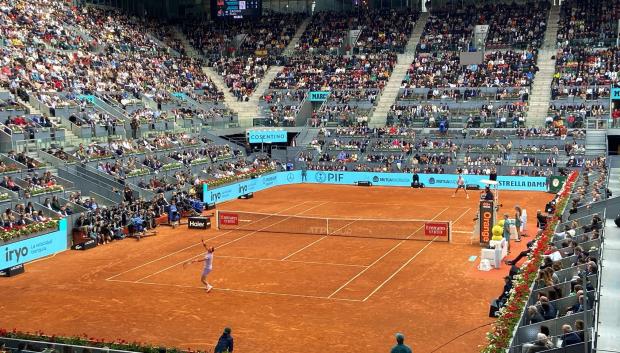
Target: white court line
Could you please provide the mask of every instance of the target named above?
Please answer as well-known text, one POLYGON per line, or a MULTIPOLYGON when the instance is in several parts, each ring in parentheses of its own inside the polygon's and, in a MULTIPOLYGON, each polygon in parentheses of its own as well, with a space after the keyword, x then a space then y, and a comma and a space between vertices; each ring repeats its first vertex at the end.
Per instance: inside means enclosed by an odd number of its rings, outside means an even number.
POLYGON ((456 219, 457 220, 452 221, 452 224, 455 224, 457 222, 464 216, 473 208, 469 207, 463 214, 456 219))
MULTIPOLYGON (((370 205, 393 206, 407 206, 405 207, 409 208, 412 206, 431 207, 442 207, 440 206, 430 206, 427 204, 422 204, 400 203, 392 203, 370 202, 364 202, 344 201, 329 201, 330 203, 339 204, 347 204, 366 205, 370 205)), ((468 208, 466 207, 453 206, 449 208, 468 208)), ((309 202, 323 202, 323 200, 313 200, 309 202)))
MULTIPOLYGON (((424 224, 417 229, 404 239, 402 240, 389 250, 383 255, 372 263, 366 268, 361 271, 356 275, 344 284, 331 294, 328 298, 330 298, 336 294, 345 287, 353 281, 360 276, 377 263, 399 247, 412 236, 423 228, 426 225, 424 224)), ((434 241, 438 237, 436 237, 428 243, 423 249, 426 249, 427 246, 434 241)), ((437 215, 431 219, 431 221, 435 219, 437 215)))
POLYGON ((377 259, 367 267, 361 271, 356 275, 341 286, 335 291, 328 296, 328 298, 331 298, 341 290, 344 288, 356 279, 363 274, 373 266, 388 255, 395 250, 406 241, 412 235, 416 233, 425 226, 423 225, 420 227, 405 239, 403 240, 402 240, 389 250, 383 255, 377 259))
MULTIPOLYGON (((203 243, 197 243, 168 254, 138 266, 119 273, 106 279, 107 280, 111 280, 124 274, 135 270, 141 268, 150 264, 161 260, 186 250, 202 244, 203 243)), ((208 240, 216 239, 233 232, 238 230, 229 230, 208 240)), ((295 207, 299 206, 312 201, 305 201, 295 205, 278 212, 283 212, 295 207)), ((260 221, 265 218, 257 219, 256 222, 260 221)))
MULTIPOLYGON (((324 236, 323 236, 317 240, 296 251, 282 259, 282 261, 284 261, 297 254, 321 241, 329 236, 329 234, 324 236)), ((357 221, 358 220, 354 220, 337 229, 334 233, 344 228, 357 221)))
POLYGON ((427 244, 412 257, 393 273, 383 282, 370 293, 367 297, 362 300, 364 302, 367 300, 378 291, 387 283, 393 278, 404 268, 408 265, 419 255, 429 246, 430 246, 437 237, 436 237, 427 244))
MULTIPOLYGON (((264 291, 248 290, 225 288, 220 288, 214 287, 213 291, 235 292, 239 293, 260 294, 276 296, 296 297, 301 298, 305 298, 326 300, 330 300, 352 302, 362 302, 358 299, 332 298, 321 296, 315 296, 309 295, 295 294, 272 292, 264 291)), ((173 284, 166 284, 151 282, 123 281, 124 280, 109 280, 113 282, 128 283, 143 285, 163 286, 184 288, 199 289, 205 291, 204 286, 196 286, 173 284)))
POLYGON ((449 209, 451 207, 446 207, 443 211, 439 212, 435 217, 434 216, 432 220, 436 219, 440 215, 449 209))
POLYGON ((226 256, 218 255, 218 258, 241 259, 244 260, 269 261, 276 262, 286 262, 297 263, 308 264, 329 265, 333 266, 354 267, 367 267, 366 265, 346 264, 337 263, 321 262, 304 261, 292 260, 285 260, 265 258, 244 257, 234 256, 226 256))
MULTIPOLYGON (((219 249, 223 247, 234 243, 241 240, 254 234, 265 230, 273 226, 283 222, 291 218, 293 216, 289 216, 277 222, 264 227, 255 231, 250 232, 243 236, 225 243, 216 247, 219 249)), ((191 257, 190 258, 174 264, 163 269, 155 272, 139 279, 136 281, 138 282, 151 277, 158 274, 166 271, 172 268, 182 264, 202 254, 202 251, 201 254, 198 254, 191 257)), ((298 215, 313 209, 319 207, 328 202, 324 202, 323 204, 319 204, 301 212, 298 215)), ((261 219, 261 220, 267 218, 271 216, 277 215, 278 214, 273 214, 269 216, 261 219)))
POLYGON ((465 234, 471 234, 474 232, 470 231, 457 231, 453 230, 450 232, 454 233, 465 234))

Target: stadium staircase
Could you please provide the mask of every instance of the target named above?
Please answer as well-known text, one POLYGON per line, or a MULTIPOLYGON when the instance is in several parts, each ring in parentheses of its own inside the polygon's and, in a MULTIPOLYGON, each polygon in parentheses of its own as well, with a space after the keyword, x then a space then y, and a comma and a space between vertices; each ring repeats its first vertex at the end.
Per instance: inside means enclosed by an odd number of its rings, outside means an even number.
POLYGON ((548 112, 551 95, 551 86, 555 69, 555 61, 553 58, 556 54, 556 49, 557 35, 559 24, 559 16, 560 6, 556 6, 551 7, 547 21, 547 26, 542 47, 539 50, 537 61, 537 66, 539 70, 536 75, 532 84, 531 93, 529 97, 529 104, 527 116, 527 126, 543 126, 548 112))
POLYGON ((599 156, 607 154, 607 135, 606 130, 598 129, 588 129, 586 132, 586 140, 585 144, 587 156, 599 156))
POLYGON ((309 17, 302 21, 302 22, 296 31, 292 39, 283 52, 283 56, 289 57, 293 55, 295 51, 295 47, 296 47, 301 37, 307 28, 311 21, 311 17, 309 17))
MULTIPOLYGON (((64 141, 58 141, 61 145, 66 146, 77 146, 81 143, 88 142, 78 137, 71 131, 69 127, 62 125, 62 120, 58 118, 53 117, 49 117, 52 121, 59 125, 63 126, 65 130, 64 137, 64 141)), ((16 95, 15 98, 18 103, 24 106, 28 109, 29 114, 43 116, 44 114, 39 110, 34 107, 28 102, 22 99, 16 95)), ((29 145, 26 145, 25 148, 29 150, 29 145)))
POLYGON ((375 127, 385 126, 390 108, 396 100, 403 80, 411 64, 415 58, 415 51, 429 16, 428 11, 421 14, 419 19, 415 24, 404 53, 398 55, 396 64, 388 82, 378 99, 377 105, 370 119, 369 125, 375 127))

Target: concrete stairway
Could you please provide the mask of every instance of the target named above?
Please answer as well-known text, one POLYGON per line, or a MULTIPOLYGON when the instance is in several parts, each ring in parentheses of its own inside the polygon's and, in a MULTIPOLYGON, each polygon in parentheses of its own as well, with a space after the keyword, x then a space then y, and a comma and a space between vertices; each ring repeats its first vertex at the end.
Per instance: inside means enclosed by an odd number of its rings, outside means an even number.
POLYGON ((186 54, 191 58, 202 58, 202 56, 189 42, 189 41, 180 28, 174 26, 172 29, 173 34, 175 38, 179 40, 185 50, 186 54))
POLYGON ((271 66, 267 71, 264 76, 261 80, 259 84, 253 92, 249 99, 248 103, 257 105, 260 98, 269 87, 269 85, 280 71, 283 69, 283 66, 271 66))
POLYGON ((607 155, 607 134, 606 130, 602 130, 588 129, 586 132, 586 140, 585 144, 586 148, 586 155, 591 156, 596 156, 607 155))
POLYGON ((229 105, 237 100, 232 94, 225 83, 221 75, 219 75, 212 67, 202 66, 202 70, 213 82, 219 91, 224 92, 224 100, 227 105, 231 108, 233 108, 229 105))
POLYGON ((555 60, 551 58, 556 54, 556 47, 555 49, 558 28, 559 14, 560 6, 552 6, 547 21, 547 28, 542 46, 538 53, 537 64, 539 71, 536 73, 530 94, 527 121, 527 126, 543 126, 548 112, 549 104, 551 97, 551 86, 555 69, 555 60))
POLYGON ((307 28, 311 21, 311 17, 308 17, 303 21, 297 29, 292 39, 283 52, 284 57, 285 56, 290 56, 294 53, 296 45, 297 45, 301 37, 307 28))
POLYGON ((378 99, 377 105, 370 119, 369 125, 378 127, 385 126, 388 113, 392 104, 396 101, 401 84, 411 64, 415 58, 415 51, 429 16, 428 12, 422 14, 417 22, 416 22, 406 47, 405 53, 397 55, 397 61, 389 80, 378 99))

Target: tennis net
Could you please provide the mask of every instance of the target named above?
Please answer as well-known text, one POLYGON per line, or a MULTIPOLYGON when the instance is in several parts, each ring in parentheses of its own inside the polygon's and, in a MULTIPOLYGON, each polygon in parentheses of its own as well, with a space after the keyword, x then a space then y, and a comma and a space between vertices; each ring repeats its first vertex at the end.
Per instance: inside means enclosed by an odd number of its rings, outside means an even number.
POLYGON ((224 211, 217 210, 216 214, 217 226, 218 230, 232 230, 277 233, 302 234, 325 236, 405 240, 429 240, 450 242, 451 238, 451 222, 416 219, 384 219, 350 218, 320 217, 262 213, 242 211, 224 211))

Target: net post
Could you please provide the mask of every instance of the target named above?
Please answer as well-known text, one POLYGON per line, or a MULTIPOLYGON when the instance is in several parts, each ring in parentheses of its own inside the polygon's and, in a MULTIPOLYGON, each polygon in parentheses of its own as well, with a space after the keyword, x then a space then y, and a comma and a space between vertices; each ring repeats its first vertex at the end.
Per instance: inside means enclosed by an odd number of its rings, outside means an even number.
POLYGON ((452 221, 448 221, 448 243, 452 243, 452 221))
POLYGON ((329 218, 326 218, 326 235, 329 235, 330 234, 329 229, 329 218))
POLYGON ((219 210, 216 209, 215 214, 216 221, 215 219, 216 226, 216 230, 220 230, 219 214, 219 210))

